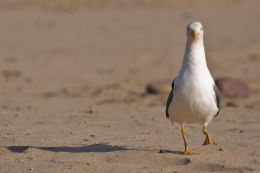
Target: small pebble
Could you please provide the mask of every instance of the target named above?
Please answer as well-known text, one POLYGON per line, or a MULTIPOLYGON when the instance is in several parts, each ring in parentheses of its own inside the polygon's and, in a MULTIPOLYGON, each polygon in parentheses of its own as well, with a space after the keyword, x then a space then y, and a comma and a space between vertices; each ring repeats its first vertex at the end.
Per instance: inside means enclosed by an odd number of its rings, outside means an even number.
POLYGON ((3 106, 0 106, 1 109, 7 110, 9 108, 5 105, 1 105, 3 106))
POLYGON ((153 81, 147 84, 146 88, 146 92, 149 94, 169 94, 171 90, 171 81, 169 80, 161 80, 157 81, 153 81))
POLYGON ((25 78, 25 82, 28 83, 32 83, 32 79, 30 77, 26 77, 28 78, 25 78))
POLYGON ((90 107, 89 105, 87 113, 92 114, 96 111, 94 109, 91 105, 90 107))
POLYGON ((259 58, 258 54, 252 53, 254 54, 250 54, 249 57, 249 59, 252 61, 257 61, 259 58))
POLYGON ((190 164, 191 163, 191 159, 189 158, 186 158, 182 159, 182 164, 185 165, 190 164))
POLYGON ((238 107, 238 105, 236 103, 232 102, 227 102, 226 105, 228 107, 238 107))
POLYGON ((30 105, 26 107, 26 109, 31 110, 32 109, 32 105, 31 107, 30 105))
POLYGON ((162 149, 160 149, 159 153, 167 153, 167 151, 162 149))

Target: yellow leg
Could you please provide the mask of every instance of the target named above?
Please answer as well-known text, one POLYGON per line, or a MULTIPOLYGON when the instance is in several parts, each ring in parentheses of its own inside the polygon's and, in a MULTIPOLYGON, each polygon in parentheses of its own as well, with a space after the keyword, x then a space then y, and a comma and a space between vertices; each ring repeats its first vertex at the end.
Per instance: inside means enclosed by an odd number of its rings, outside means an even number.
POLYGON ((208 131, 206 127, 204 126, 202 131, 205 136, 206 134, 206 138, 203 144, 203 145, 214 144, 212 145, 217 145, 217 142, 216 141, 208 131))
POLYGON ((185 155, 189 155, 194 154, 192 150, 187 147, 186 136, 186 131, 184 127, 182 125, 181 130, 183 139, 185 148, 183 154, 185 155))

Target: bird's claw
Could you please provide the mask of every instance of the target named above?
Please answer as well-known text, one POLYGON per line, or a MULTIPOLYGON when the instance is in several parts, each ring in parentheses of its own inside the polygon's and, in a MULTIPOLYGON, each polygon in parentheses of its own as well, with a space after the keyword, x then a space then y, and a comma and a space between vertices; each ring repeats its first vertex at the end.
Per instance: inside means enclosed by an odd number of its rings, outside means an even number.
POLYGON ((203 145, 214 144, 212 145, 217 145, 217 142, 216 141, 208 131, 206 127, 204 127, 202 131, 205 136, 206 134, 206 138, 203 144, 203 145))
POLYGON ((206 138, 203 144, 203 145, 214 144, 212 145, 217 145, 217 143, 215 139, 211 136, 210 135, 206 135, 206 138))
POLYGON ((187 148, 183 151, 183 155, 192 155, 197 154, 199 153, 195 152, 192 150, 188 148, 187 148))

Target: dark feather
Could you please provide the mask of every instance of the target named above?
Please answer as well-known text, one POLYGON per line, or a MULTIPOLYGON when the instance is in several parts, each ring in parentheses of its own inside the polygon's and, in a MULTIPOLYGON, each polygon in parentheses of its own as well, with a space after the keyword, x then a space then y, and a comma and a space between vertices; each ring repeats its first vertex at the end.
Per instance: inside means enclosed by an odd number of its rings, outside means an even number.
POLYGON ((172 101, 173 95, 174 83, 174 79, 172 82, 172 89, 167 99, 166 110, 166 117, 169 118, 169 114, 168 110, 170 105, 172 101))
POLYGON ((215 117, 219 114, 221 107, 221 96, 219 90, 215 84, 213 87, 213 89, 215 93, 215 98, 216 104, 218 108, 218 112, 216 113, 215 117))

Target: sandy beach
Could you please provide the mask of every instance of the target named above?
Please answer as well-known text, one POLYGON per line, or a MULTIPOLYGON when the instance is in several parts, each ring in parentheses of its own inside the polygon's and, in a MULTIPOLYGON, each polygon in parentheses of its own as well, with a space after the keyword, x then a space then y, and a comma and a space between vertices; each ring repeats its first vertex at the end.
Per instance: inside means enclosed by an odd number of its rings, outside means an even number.
POLYGON ((85 172, 92 173, 149 173, 230 172, 241 173, 249 172, 255 173, 260 172, 260 44, 259 1, 232 0, 208 1, 174 1, 166 0, 116 1, 108 0, 88 1, 78 0, 74 2, 53 0, 40 1, 26 0, 0 0, 0 169, 0 173, 23 173, 27 172, 48 173, 81 173, 85 172), (247 98, 223 98, 222 109, 218 117, 209 125, 209 129, 219 143, 215 146, 201 146, 205 138, 200 125, 188 125, 188 144, 200 154, 188 156, 179 154, 184 149, 179 124, 172 125, 165 117, 165 107, 167 95, 146 94, 146 86, 150 81, 165 80, 171 82, 176 76, 181 66, 186 38, 185 32, 187 24, 195 20, 201 21, 205 31, 205 42, 208 66, 214 78, 226 76, 240 80, 250 86, 251 96, 247 98), (168 152, 160 153, 160 149, 168 152))

